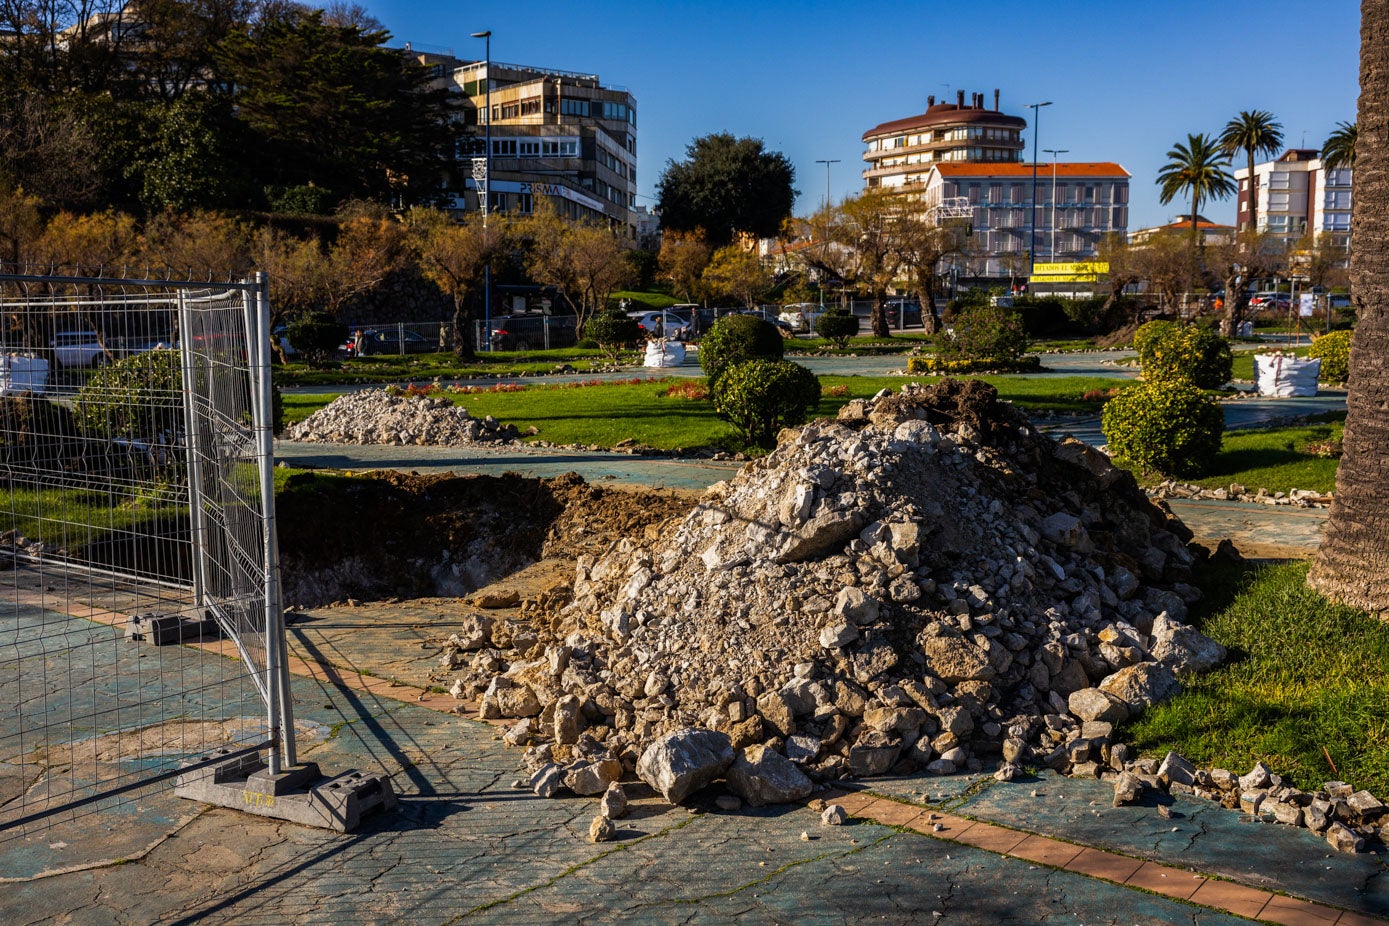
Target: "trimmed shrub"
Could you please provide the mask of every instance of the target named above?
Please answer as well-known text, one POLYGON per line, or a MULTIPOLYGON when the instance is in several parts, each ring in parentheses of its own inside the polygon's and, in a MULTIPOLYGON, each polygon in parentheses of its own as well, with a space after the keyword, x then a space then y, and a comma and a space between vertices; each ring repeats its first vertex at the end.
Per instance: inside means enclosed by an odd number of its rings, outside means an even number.
POLYGON ((804 423, 809 411, 818 404, 821 393, 820 381, 809 369, 790 361, 757 358, 730 366, 712 383, 711 392, 716 412, 731 423, 748 441, 764 448, 774 447, 778 432, 783 428, 804 423))
POLYGON ((927 356, 909 358, 907 370, 909 374, 962 375, 988 373, 1026 373, 1039 371, 1041 367, 1040 358, 1034 355, 1027 355, 1012 361, 991 360, 947 359, 927 356))
POLYGON ((1168 476, 1189 477, 1198 475, 1209 466, 1221 448, 1224 425, 1223 413, 1218 403, 1189 380, 1188 379, 1146 380, 1123 389, 1103 407, 1102 427, 1112 455, 1142 468, 1168 476))
POLYGON ((849 342, 859 332, 859 321, 857 317, 842 309, 837 309, 824 312, 815 322, 815 331, 821 337, 832 342, 836 348, 845 348, 849 342))
POLYGON ((935 337, 937 359, 950 361, 961 360, 1011 363, 1016 361, 1024 354, 1027 344, 1027 336, 1021 317, 1011 309, 983 304, 965 306, 955 319, 951 329, 942 332, 935 337))
POLYGON ((1140 364, 1146 366, 1147 361, 1157 343, 1182 326, 1174 322, 1163 320, 1152 320, 1138 327, 1133 334, 1133 348, 1137 352, 1140 364))
MULTIPOLYGON (((1233 361, 1228 341, 1213 330, 1195 325, 1180 326, 1174 325, 1168 329, 1161 329, 1152 336, 1145 338, 1140 357, 1144 378, 1149 380, 1186 379, 1203 389, 1215 389, 1229 382, 1232 375, 1233 361)), ((1146 325, 1135 336, 1135 341, 1142 332, 1146 325)))
POLYGON ((349 334, 347 326, 336 320, 332 315, 324 313, 315 313, 290 321, 286 329, 286 336, 289 342, 311 366, 322 366, 334 358, 337 351, 348 338, 349 334))
POLYGON ((1348 377, 1348 368, 1352 331, 1341 330, 1328 333, 1316 338, 1311 345, 1308 356, 1322 359, 1319 380, 1330 383, 1343 383, 1348 377))
POLYGON ((700 341, 698 354, 702 368, 709 380, 711 390, 723 371, 737 364, 756 358, 780 360, 784 354, 783 340, 775 325, 759 317, 744 315, 730 315, 718 319, 700 341))
POLYGON ((587 338, 591 338, 610 359, 617 361, 621 349, 635 342, 640 335, 640 327, 637 320, 629 317, 619 309, 610 309, 594 316, 584 325, 584 333, 587 338))

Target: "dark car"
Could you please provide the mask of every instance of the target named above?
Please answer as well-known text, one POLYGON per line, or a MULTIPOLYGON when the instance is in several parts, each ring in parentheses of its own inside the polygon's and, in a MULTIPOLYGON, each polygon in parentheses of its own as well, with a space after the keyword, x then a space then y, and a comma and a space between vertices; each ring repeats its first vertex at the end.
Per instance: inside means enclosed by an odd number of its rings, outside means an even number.
POLYGON ((380 329, 364 329, 357 352, 362 355, 393 355, 419 353, 430 353, 438 351, 438 342, 408 329, 403 332, 404 338, 402 342, 400 328, 384 328, 380 329))
POLYGON ((577 334, 572 318, 565 316, 549 316, 538 314, 514 314, 493 317, 491 321, 492 331, 491 343, 494 350, 523 351, 571 347, 577 343, 577 334))

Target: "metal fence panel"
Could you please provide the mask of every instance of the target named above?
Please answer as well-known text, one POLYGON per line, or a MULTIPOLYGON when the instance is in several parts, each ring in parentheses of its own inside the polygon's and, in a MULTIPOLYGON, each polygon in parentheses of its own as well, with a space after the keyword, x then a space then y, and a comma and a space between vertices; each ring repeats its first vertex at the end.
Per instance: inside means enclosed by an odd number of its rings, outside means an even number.
POLYGON ((176 775, 182 763, 217 749, 249 754, 270 747, 272 764, 294 760, 283 660, 283 628, 275 576, 267 309, 262 282, 218 285, 66 277, 0 276, 0 571, 0 695, 18 709, 0 724, 0 838, 15 837, 38 825, 129 799, 176 775), (154 640, 191 641, 193 646, 155 646, 154 640))

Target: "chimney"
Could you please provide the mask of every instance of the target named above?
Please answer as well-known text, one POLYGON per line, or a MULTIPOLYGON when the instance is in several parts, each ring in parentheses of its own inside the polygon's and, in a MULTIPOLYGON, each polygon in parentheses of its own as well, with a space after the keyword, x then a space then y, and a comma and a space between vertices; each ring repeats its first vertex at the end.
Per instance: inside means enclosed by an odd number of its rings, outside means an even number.
POLYGON ((974 93, 975 101, 975 109, 983 109, 984 101, 984 93, 974 93))
POLYGON ((957 108, 962 109, 964 108, 964 100, 965 92, 962 88, 957 91, 957 108))
POLYGON ((927 105, 928 109, 935 105, 935 98, 933 94, 928 96, 927 105))
POLYGON ((1000 91, 996 88, 994 91, 994 111, 997 112, 999 111, 999 103, 1000 91))

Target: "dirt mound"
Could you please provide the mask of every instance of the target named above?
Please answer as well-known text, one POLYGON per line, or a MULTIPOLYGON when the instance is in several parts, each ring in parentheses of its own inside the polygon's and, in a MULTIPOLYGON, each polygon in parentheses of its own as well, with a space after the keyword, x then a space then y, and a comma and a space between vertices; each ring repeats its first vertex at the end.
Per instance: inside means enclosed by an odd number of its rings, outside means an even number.
POLYGON ((599 741, 631 769, 642 747, 668 732, 696 726, 725 733, 737 747, 766 744, 819 778, 882 773, 903 760, 944 772, 997 756, 1018 761, 1030 751, 1068 768, 1123 763, 1122 749, 1109 751, 1110 724, 1178 689, 1176 673, 1200 669, 1223 657, 1220 648, 1181 623, 1197 591, 1186 582, 1197 555, 1183 526, 1149 502, 1130 476, 1078 441, 1055 443, 984 384, 946 381, 930 389, 914 386, 847 405, 839 418, 785 433, 777 450, 713 490, 683 518, 579 562, 572 602, 521 649, 485 648, 461 673, 453 689, 459 697, 482 695, 483 716, 524 718, 509 738, 539 744, 530 757, 539 766, 599 741))
POLYGON ((648 524, 685 512, 693 502, 670 493, 639 493, 590 485, 574 473, 555 478, 425 475, 386 472, 350 477, 313 473, 293 475, 276 501, 285 602, 302 607, 351 598, 376 599, 465 595, 555 551, 572 558, 586 551, 604 551, 621 536, 642 533, 648 524))
POLYGON ((513 425, 502 425, 490 416, 476 419, 446 398, 393 393, 387 390, 364 390, 343 395, 302 421, 287 428, 285 437, 295 441, 398 445, 454 445, 507 443, 518 439, 519 434, 513 425))

